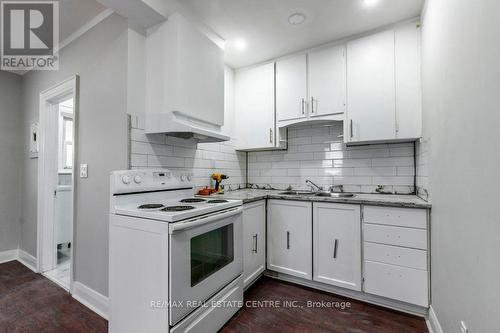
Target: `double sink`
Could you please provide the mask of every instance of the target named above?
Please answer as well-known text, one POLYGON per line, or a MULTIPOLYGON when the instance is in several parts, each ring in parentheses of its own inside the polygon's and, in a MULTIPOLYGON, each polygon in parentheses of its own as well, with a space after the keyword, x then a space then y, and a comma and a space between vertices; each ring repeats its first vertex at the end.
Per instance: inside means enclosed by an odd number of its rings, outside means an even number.
POLYGON ((293 191, 287 191, 281 192, 278 194, 283 195, 304 196, 313 196, 324 197, 343 198, 347 198, 354 197, 355 195, 351 193, 340 193, 321 191, 317 192, 309 191, 295 191, 291 190, 293 191))

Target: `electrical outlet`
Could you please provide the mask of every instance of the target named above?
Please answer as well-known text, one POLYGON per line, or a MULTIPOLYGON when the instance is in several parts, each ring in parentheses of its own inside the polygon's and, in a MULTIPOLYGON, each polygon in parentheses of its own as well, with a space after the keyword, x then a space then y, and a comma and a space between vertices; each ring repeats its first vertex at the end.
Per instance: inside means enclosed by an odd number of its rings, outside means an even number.
POLYGON ((468 330, 464 321, 461 321, 461 326, 460 324, 461 332, 462 333, 468 333, 468 330))
POLYGON ((80 178, 88 178, 88 165, 86 164, 81 164, 80 167, 80 178))

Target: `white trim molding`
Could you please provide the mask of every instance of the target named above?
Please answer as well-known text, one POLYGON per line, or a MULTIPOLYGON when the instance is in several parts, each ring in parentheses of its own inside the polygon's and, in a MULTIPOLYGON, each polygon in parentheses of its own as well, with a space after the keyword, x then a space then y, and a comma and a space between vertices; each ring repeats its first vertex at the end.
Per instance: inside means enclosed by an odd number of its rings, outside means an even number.
POLYGON ((72 297, 102 317, 107 320, 109 311, 109 301, 108 297, 106 297, 78 281, 73 282, 72 297))
MULTIPOLYGON (((79 75, 74 75, 56 85, 41 92, 39 98, 39 139, 38 184, 37 209, 37 271, 42 273, 54 269, 57 262, 57 255, 54 244, 54 207, 55 203, 54 190, 57 186, 57 173, 58 169, 57 156, 57 125, 58 113, 56 109, 56 104, 69 97, 73 97, 73 145, 74 149, 73 160, 73 166, 77 166, 78 146, 79 75)), ((73 205, 76 200, 74 171, 71 175, 71 185, 73 189, 73 205)), ((73 272, 72 263, 70 263, 70 287, 73 282, 73 272)), ((71 224, 74 235, 74 212, 72 204, 71 211, 72 219, 71 224)), ((74 258, 74 247, 71 247, 71 258, 74 258)), ((73 236, 70 242, 74 243, 73 236)))
POLYGON ((97 25, 115 12, 111 9, 105 9, 88 22, 81 27, 70 35, 59 44, 59 51, 83 35, 88 31, 97 25))
POLYGON ((3 263, 15 260, 18 258, 18 251, 19 250, 15 249, 14 250, 0 251, 0 264, 3 263))
POLYGON ((17 260, 24 265, 34 272, 37 273, 37 269, 38 265, 37 258, 35 257, 23 250, 19 249, 18 252, 18 256, 17 260))
POLYGON ((428 320, 426 320, 428 328, 430 333, 443 333, 443 331, 440 324, 436 314, 432 305, 429 307, 429 311, 428 320))

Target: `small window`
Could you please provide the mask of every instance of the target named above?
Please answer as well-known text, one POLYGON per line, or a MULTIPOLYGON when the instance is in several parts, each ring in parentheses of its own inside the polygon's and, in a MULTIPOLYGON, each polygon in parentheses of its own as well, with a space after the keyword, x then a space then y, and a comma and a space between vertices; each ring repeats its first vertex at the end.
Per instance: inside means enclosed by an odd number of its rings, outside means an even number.
POLYGON ((71 173, 73 169, 73 153, 74 149, 73 144, 73 99, 59 103, 59 173, 71 173))
POLYGON ((62 151, 63 163, 62 167, 66 170, 73 170, 73 119, 65 116, 63 116, 63 139, 62 146, 63 144, 62 151))

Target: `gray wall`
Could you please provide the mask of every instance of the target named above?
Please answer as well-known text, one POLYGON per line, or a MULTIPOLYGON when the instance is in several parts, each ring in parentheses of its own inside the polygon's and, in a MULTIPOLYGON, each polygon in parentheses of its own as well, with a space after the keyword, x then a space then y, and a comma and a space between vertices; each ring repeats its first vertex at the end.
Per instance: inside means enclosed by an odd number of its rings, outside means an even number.
POLYGON ((20 233, 19 223, 20 213, 20 179, 21 151, 23 134, 21 131, 21 110, 20 105, 21 97, 21 77, 11 73, 0 71, 0 252, 18 248, 20 233))
POLYGON ((448 333, 460 332, 460 319, 467 323, 470 332, 485 333, 497 333, 500 328, 500 280, 500 219, 499 215, 500 163, 500 153, 498 136, 500 125, 500 0, 428 0, 423 18, 423 81, 424 135, 428 143, 430 196, 433 204, 432 215, 432 303, 444 331, 448 333))
MULTIPOLYGON (((28 133, 30 123, 38 119, 38 100, 40 92, 76 74, 80 74, 80 97, 78 163, 87 163, 89 167, 89 179, 77 178, 75 191, 77 198, 75 205, 76 214, 75 229, 75 248, 76 256, 74 261, 75 279, 104 295, 108 295, 108 223, 109 201, 109 171, 127 168, 127 22, 121 17, 114 14, 62 50, 60 57, 60 71, 32 72, 23 77, 23 88, 24 132, 28 133)), ((36 211, 37 161, 24 158, 23 215, 21 248, 31 254, 36 256, 36 211)), ((29 148, 26 140, 24 151, 29 148)))

